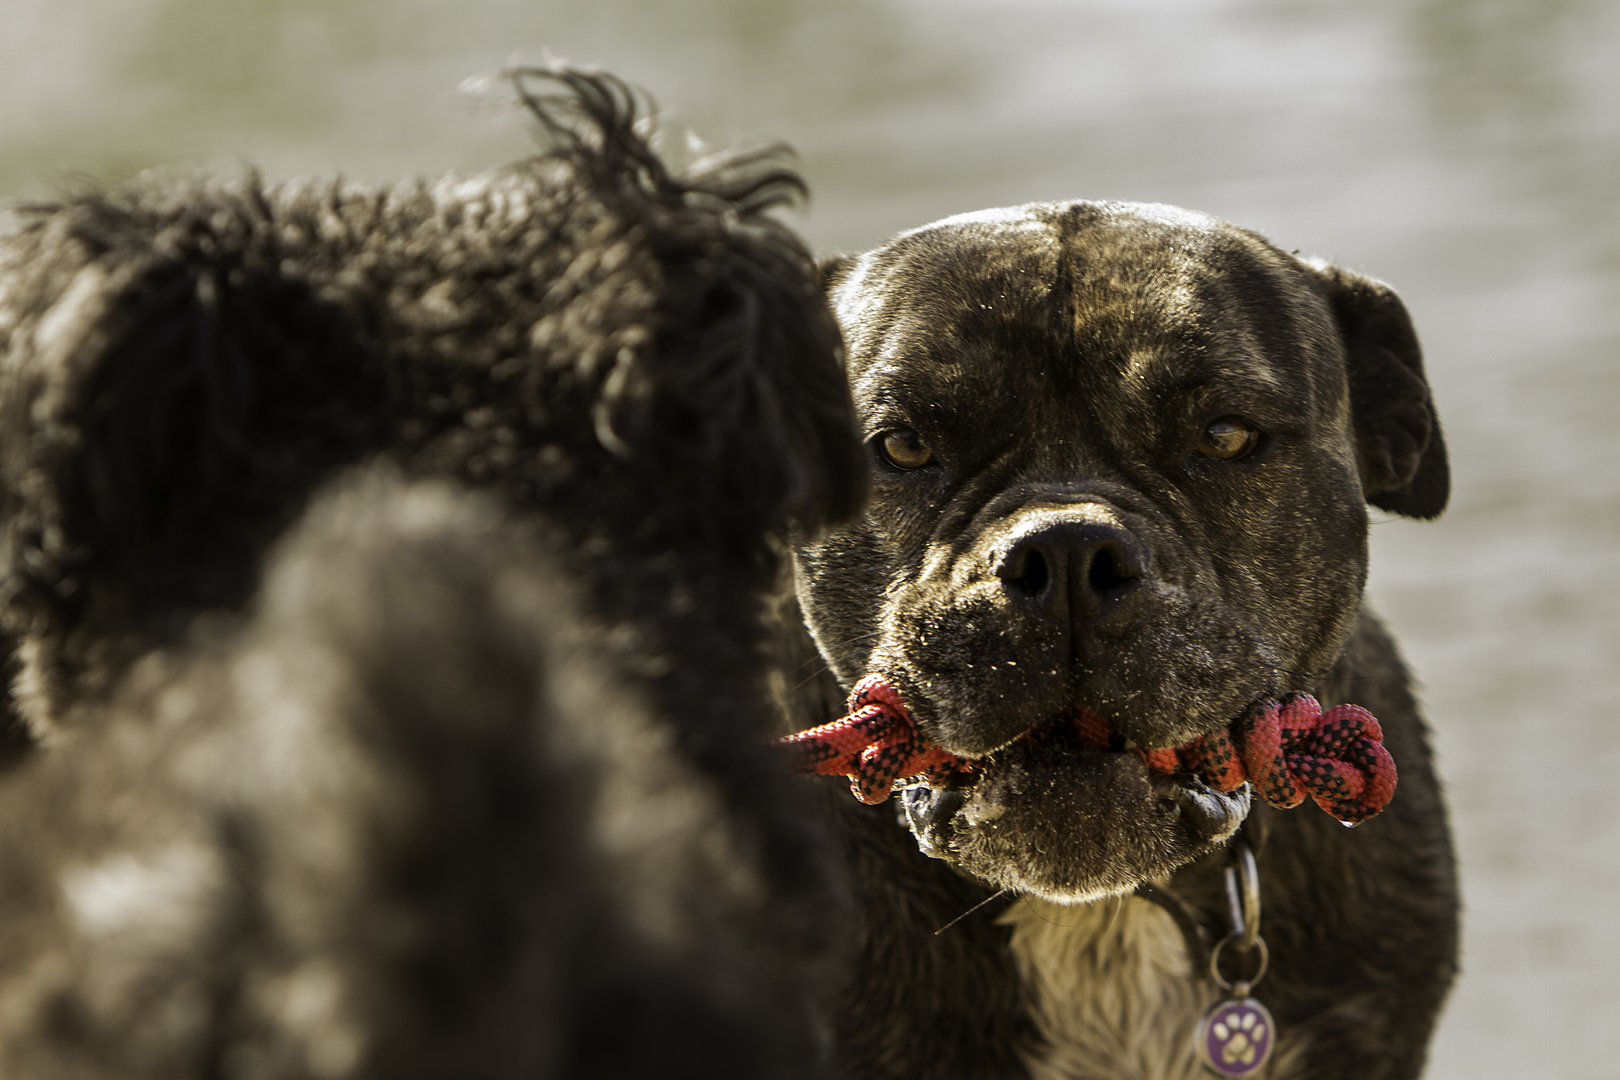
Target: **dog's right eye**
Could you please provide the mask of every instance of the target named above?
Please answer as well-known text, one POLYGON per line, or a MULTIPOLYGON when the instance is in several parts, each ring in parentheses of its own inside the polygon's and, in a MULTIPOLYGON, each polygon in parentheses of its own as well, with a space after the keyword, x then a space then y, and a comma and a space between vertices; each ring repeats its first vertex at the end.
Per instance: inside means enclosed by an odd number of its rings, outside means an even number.
POLYGON ((1224 417, 1213 422, 1206 428, 1198 445, 1198 452, 1209 457, 1225 460, 1237 460, 1251 452, 1259 442, 1260 432, 1238 417, 1224 417))
POLYGON ((917 433, 909 429, 892 429, 879 434, 876 440, 879 453, 888 464, 901 470, 914 470, 930 464, 934 459, 932 452, 917 433))

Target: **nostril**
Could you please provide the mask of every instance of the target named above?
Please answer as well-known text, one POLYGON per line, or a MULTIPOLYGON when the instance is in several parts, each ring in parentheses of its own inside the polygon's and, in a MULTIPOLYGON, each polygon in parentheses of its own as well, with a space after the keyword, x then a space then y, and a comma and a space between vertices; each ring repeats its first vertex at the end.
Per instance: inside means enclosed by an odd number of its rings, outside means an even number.
POLYGON ((1051 577, 1046 560, 1038 550, 1032 548, 1026 551, 1022 572, 1019 576, 1009 581, 1009 587, 1024 598, 1031 599, 1039 597, 1046 587, 1051 577))
POLYGON ((1135 585, 1139 579, 1134 566, 1120 557, 1121 553, 1111 546, 1104 546, 1096 552, 1091 562, 1088 573, 1088 584, 1095 595, 1109 600, 1116 599, 1135 585))
POLYGON ((1047 614, 1058 617, 1095 616, 1104 614, 1100 606, 1126 598, 1145 577, 1145 551, 1123 529, 1088 522, 1059 522, 1020 537, 1007 552, 995 571, 1007 596, 1021 604, 1031 605, 1047 614))

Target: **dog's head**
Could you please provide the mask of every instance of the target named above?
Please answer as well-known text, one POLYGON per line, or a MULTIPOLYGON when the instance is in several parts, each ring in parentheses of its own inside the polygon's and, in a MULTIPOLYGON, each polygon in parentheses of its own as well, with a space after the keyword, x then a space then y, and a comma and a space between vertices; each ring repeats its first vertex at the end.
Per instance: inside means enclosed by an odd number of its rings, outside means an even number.
POLYGON ((969 214, 904 234, 880 249, 822 267, 846 339, 848 374, 870 455, 873 497, 862 519, 798 548, 799 598, 819 647, 845 685, 873 673, 897 687, 926 738, 976 766, 950 789, 909 788, 902 803, 922 847, 995 884, 1071 901, 1127 890, 1199 856, 1229 838, 1247 813, 1247 794, 1220 795, 1193 778, 1150 773, 1136 753, 1082 749, 1052 719, 1075 704, 1097 711, 1129 746, 1175 747, 1228 724, 1256 699, 1314 685, 1340 655, 1359 607, 1366 572, 1366 502, 1421 518, 1440 513, 1448 493, 1447 465, 1414 334, 1403 304, 1387 287, 1334 267, 1296 260, 1244 229, 1168 206, 1072 202, 969 214))
POLYGON ((451 476, 551 519, 598 581, 613 618, 633 618, 701 578, 748 592, 767 579, 772 537, 788 525, 846 516, 859 498, 861 474, 834 325, 801 242, 767 213, 803 184, 770 153, 715 159, 680 173, 654 154, 633 93, 614 78, 560 69, 515 72, 515 85, 552 140, 548 154, 494 174, 377 190, 352 186, 148 180, 0 217, 0 622, 22 645, 22 705, 35 731, 46 731, 67 702, 106 683, 135 655, 184 631, 197 611, 241 605, 252 592, 266 549, 336 468, 377 455, 393 459, 411 475, 451 476))

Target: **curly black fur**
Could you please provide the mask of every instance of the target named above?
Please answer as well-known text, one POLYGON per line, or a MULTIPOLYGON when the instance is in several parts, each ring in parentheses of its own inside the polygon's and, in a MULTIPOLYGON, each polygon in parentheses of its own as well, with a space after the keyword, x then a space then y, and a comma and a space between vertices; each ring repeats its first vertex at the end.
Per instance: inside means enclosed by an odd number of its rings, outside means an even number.
POLYGON ((861 497, 861 469, 834 327, 801 244, 766 212, 803 186, 773 153, 716 159, 677 175, 649 147, 632 91, 606 75, 526 68, 512 80, 553 143, 549 153, 499 173, 381 190, 343 185, 151 181, 13 213, 0 242, 0 618, 15 644, 11 734, 25 759, 0 787, 0 935, 0 1073, 35 1076, 818 1076, 823 1055, 807 1008, 842 895, 819 833, 768 747, 763 598, 776 580, 780 533, 847 516, 861 497))
MULTIPOLYGON (((763 559, 765 526, 848 513, 858 490, 843 387, 825 357, 837 339, 823 307, 806 293, 810 263, 795 239, 765 212, 798 184, 770 159, 721 160, 683 180, 671 176, 633 130, 631 94, 613 79, 565 72, 581 122, 566 128, 548 101, 528 99, 561 142, 554 153, 496 175, 377 191, 334 184, 266 189, 257 180, 124 189, 25 212, 6 242, 7 303, 0 327, 9 361, 0 380, 3 544, 0 561, 11 631, 37 643, 45 697, 25 710, 42 735, 64 699, 119 665, 98 656, 110 639, 134 636, 130 653, 166 638, 197 609, 241 603, 268 542, 296 514, 311 488, 337 465, 384 453, 413 474, 450 475, 566 522, 577 543, 700 549, 719 562, 763 559), (650 497, 627 498, 592 481, 609 468, 650 497)), ((520 87, 544 73, 518 72, 520 87)))

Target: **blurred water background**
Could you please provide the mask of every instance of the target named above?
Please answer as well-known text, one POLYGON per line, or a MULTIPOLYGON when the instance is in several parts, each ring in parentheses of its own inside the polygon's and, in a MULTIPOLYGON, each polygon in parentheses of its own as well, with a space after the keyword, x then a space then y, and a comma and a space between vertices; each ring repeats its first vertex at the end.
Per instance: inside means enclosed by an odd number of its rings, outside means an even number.
POLYGON ((155 165, 260 166, 271 178, 310 172, 379 180, 493 166, 530 152, 529 133, 516 115, 479 107, 456 87, 467 77, 552 52, 606 66, 654 92, 670 124, 717 140, 785 139, 797 147, 815 199, 796 222, 819 250, 857 250, 899 230, 959 211, 1040 199, 1103 197, 1187 204, 1259 230, 1287 249, 1323 255, 1394 283, 1416 316, 1454 459, 1454 504, 1439 523, 1378 522, 1372 591, 1422 678, 1454 810, 1468 895, 1465 970, 1435 1045, 1431 1077, 1608 1080, 1620 1075, 1620 730, 1615 666, 1620 657, 1620 367, 1620 6, 1608 0, 443 0, 439 0, 0 0, 0 198, 40 198, 77 175, 122 176, 155 165))

